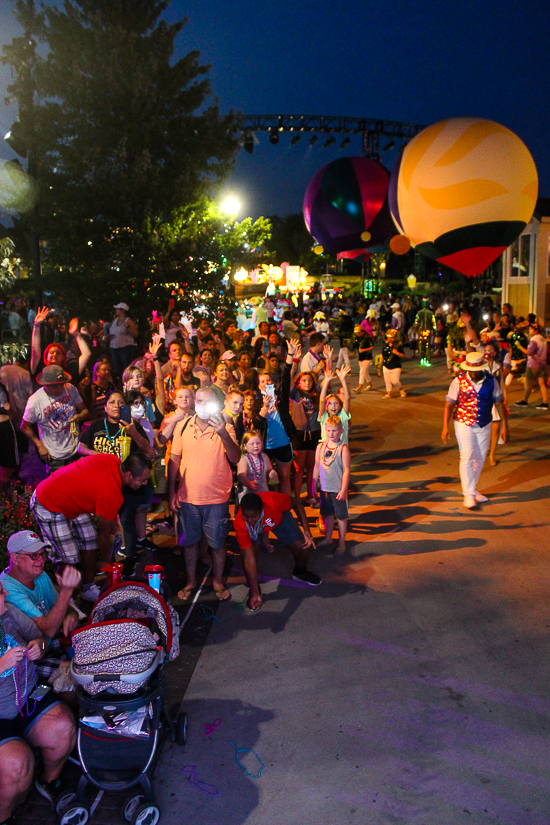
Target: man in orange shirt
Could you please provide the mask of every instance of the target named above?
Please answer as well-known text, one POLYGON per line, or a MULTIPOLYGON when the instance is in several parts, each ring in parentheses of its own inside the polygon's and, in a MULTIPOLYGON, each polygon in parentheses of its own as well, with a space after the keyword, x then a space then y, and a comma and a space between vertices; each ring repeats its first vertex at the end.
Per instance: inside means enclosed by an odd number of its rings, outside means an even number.
POLYGON ((177 595, 184 601, 189 600, 196 587, 196 568, 201 537, 204 532, 212 552, 214 589, 218 600, 224 600, 231 597, 223 582, 223 575, 226 553, 226 540, 229 527, 229 499, 233 481, 230 463, 237 464, 240 458, 240 451, 236 438, 233 424, 227 422, 221 414, 221 404, 212 388, 200 388, 195 395, 195 415, 188 419, 176 432, 173 439, 168 470, 169 501, 173 510, 179 513, 180 541, 183 545, 187 575, 187 584, 177 595))
POLYGON ((262 604, 262 594, 258 583, 257 564, 258 545, 263 533, 272 531, 281 542, 286 545, 294 558, 295 566, 292 575, 293 579, 307 585, 316 586, 321 584, 320 577, 307 569, 309 550, 314 544, 304 509, 300 502, 283 493, 269 492, 248 493, 241 499, 239 512, 234 521, 235 533, 240 547, 243 564, 250 590, 247 606, 252 611, 258 610, 262 604), (293 508, 300 519, 305 534, 305 538, 290 511, 293 508))

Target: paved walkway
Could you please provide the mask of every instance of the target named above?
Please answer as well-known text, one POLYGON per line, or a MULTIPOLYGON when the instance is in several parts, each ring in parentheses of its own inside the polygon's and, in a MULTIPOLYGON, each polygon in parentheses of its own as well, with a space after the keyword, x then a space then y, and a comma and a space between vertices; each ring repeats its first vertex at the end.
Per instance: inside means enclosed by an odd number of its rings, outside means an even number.
MULTIPOLYGON (((290 580, 292 564, 283 548, 260 559, 265 604, 256 615, 242 606, 247 592, 236 555, 231 579, 232 601, 218 606, 217 619, 206 623, 197 607, 182 636, 182 657, 167 669, 172 698, 180 697, 191 722, 188 746, 166 745, 154 779, 164 825, 295 825, 299 823, 381 825, 548 825, 550 818, 549 575, 547 537, 550 478, 548 413, 511 409, 511 443, 499 449, 500 465, 484 470, 480 488, 491 500, 476 512, 464 511, 458 480, 458 449, 440 442, 442 408, 449 378, 441 362, 429 370, 407 362, 404 369, 405 399, 384 400, 381 380, 375 379, 376 390, 354 398, 352 440, 353 485, 348 553, 340 560, 314 550, 310 566, 324 578, 321 588, 308 588, 290 580), (259 778, 251 778, 238 767, 234 743, 254 750, 265 765, 259 778), (218 795, 207 794, 179 772, 187 765, 195 766, 198 780, 216 787, 218 795), (211 736, 205 736, 202 725, 222 720, 211 736), (207 625, 212 625, 205 647, 201 650, 207 625)), ((91 820, 97 825, 121 823, 116 796, 105 797, 91 820)), ((171 564, 168 577, 173 587, 178 585, 178 563, 160 550, 160 562, 171 564)), ((260 764, 250 751, 238 753, 249 774, 258 774, 260 764)), ((31 803, 25 821, 55 821, 31 803)), ((513 384, 510 401, 520 398, 521 385, 513 384)))
MULTIPOLYGON (((191 717, 188 747, 167 746, 161 758, 156 785, 165 825, 187 822, 203 825, 271 825, 368 823, 372 825, 457 825, 461 824, 546 825, 550 821, 549 573, 546 535, 550 478, 547 413, 511 410, 511 443, 500 449, 500 464, 484 471, 480 488, 491 500, 476 512, 464 511, 458 480, 458 450, 440 442, 442 405, 449 380, 443 364, 428 370, 406 363, 404 383, 411 394, 405 399, 383 400, 378 389, 353 401, 353 486, 349 553, 340 560, 315 551, 310 566, 324 577, 321 588, 304 588, 289 580, 291 561, 283 549, 261 559, 265 605, 254 615, 241 606, 247 591, 237 570, 231 579, 233 602, 222 604, 181 705, 191 717), (236 746, 254 749, 265 765, 258 779, 246 775, 235 762, 236 746), (214 785, 219 795, 208 795, 179 773, 187 765, 196 766, 198 780, 214 785), (202 725, 223 719, 211 736, 205 736, 202 725)), ((250 774, 257 774, 260 764, 252 753, 242 751, 240 757, 250 774)), ((510 401, 518 399, 521 387, 515 383, 510 401)))

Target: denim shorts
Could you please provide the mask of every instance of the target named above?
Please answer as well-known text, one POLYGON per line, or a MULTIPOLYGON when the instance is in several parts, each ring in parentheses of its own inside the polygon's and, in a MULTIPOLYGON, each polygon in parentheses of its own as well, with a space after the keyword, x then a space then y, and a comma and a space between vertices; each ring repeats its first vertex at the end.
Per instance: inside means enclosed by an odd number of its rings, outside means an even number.
POLYGON ((339 521, 347 520, 349 516, 347 500, 337 500, 337 492, 329 492, 321 491, 320 496, 320 515, 325 517, 330 516, 335 516, 339 521))
POLYGON ((181 537, 181 543, 184 547, 196 544, 200 541, 203 531, 208 541, 209 545, 212 549, 221 549, 225 543, 229 530, 229 503, 196 505, 181 501, 178 515, 179 529, 181 537))
POLYGON ((303 543, 304 537, 299 527, 297 522, 289 511, 284 512, 281 520, 277 526, 271 530, 276 537, 280 541, 287 546, 293 542, 299 541, 298 542, 303 543))
MULTIPOLYGON (((12 740, 17 739, 25 740, 35 723, 45 714, 57 705, 63 704, 58 695, 51 689, 43 698, 39 700, 31 714, 27 717, 22 716, 19 714, 12 719, 0 719, 0 746, 12 740)), ((29 698, 29 708, 34 707, 34 700, 29 698)))

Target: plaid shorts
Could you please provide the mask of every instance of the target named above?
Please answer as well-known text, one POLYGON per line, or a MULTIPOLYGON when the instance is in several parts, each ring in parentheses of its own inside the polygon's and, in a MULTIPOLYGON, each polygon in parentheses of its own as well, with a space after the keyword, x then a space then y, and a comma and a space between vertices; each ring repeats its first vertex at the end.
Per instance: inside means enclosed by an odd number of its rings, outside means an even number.
POLYGON ((36 493, 33 493, 30 503, 30 508, 40 528, 44 541, 51 545, 53 552, 49 555, 54 559, 73 565, 79 563, 81 551, 98 549, 98 531, 91 514, 82 514, 74 519, 68 519, 60 513, 54 513, 41 506, 36 498, 36 493))

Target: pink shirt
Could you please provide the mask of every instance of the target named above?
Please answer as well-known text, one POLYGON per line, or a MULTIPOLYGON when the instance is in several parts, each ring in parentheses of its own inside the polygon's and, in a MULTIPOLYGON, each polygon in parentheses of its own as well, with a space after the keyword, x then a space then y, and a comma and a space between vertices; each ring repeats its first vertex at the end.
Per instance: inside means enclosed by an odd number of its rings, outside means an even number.
MULTIPOLYGON (((231 468, 220 436, 209 425, 203 432, 196 424, 197 416, 193 416, 185 428, 178 428, 172 440, 171 456, 175 458, 180 457, 180 480, 178 488, 178 496, 180 501, 197 505, 225 503, 229 498, 233 481, 231 468)), ((231 438, 237 443, 234 426, 226 423, 226 429, 231 438)))

